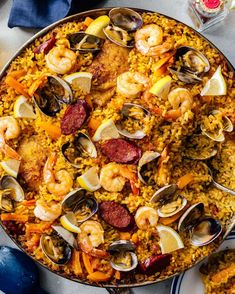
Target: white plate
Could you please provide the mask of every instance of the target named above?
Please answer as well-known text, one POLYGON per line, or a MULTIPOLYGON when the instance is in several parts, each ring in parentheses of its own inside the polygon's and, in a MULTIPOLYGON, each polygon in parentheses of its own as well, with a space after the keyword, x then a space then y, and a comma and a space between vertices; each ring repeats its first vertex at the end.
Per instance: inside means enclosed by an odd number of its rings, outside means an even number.
MULTIPOLYGON (((171 294, 184 294, 188 293, 193 294, 204 294, 204 286, 200 276, 199 269, 203 262, 205 262, 206 261, 202 261, 194 267, 178 276, 174 278, 171 287, 171 294)), ((223 243, 221 245, 218 250, 218 251, 228 249, 234 249, 235 247, 235 230, 233 230, 223 243)))

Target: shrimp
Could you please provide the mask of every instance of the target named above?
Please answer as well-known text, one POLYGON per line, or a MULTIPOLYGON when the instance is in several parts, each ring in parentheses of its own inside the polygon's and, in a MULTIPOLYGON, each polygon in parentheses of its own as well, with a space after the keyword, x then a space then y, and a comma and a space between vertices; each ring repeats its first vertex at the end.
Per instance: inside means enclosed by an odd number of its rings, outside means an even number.
POLYGON ((14 117, 9 116, 5 116, 0 118, 0 151, 5 155, 11 158, 13 158, 17 160, 20 160, 21 158, 19 154, 7 144, 6 145, 6 140, 8 140, 13 139, 18 137, 20 133, 20 129, 19 125, 17 121, 14 117))
POLYGON ((36 206, 34 210, 34 214, 35 216, 43 221, 53 221, 59 217, 61 215, 62 211, 62 207, 60 203, 52 202, 48 203, 42 199, 40 199, 36 201, 36 206))
POLYGON ((49 51, 49 52, 46 56, 46 61, 48 68, 55 72, 56 73, 60 74, 64 74, 68 72, 73 68, 76 63, 77 57, 76 53, 69 49, 64 46, 57 46, 59 47, 55 47, 49 51))
POLYGON ((68 193, 71 189, 73 185, 73 180, 70 175, 66 170, 61 170, 54 174, 53 169, 54 166, 56 161, 56 155, 57 154, 53 153, 48 158, 45 164, 43 171, 43 177, 45 182, 47 186, 48 191, 52 194, 59 196, 63 196, 68 193), (59 183, 55 182, 57 180, 59 183))
POLYGON ((157 175, 157 183, 159 186, 163 186, 168 184, 169 178, 169 173, 166 164, 169 160, 170 159, 169 154, 169 152, 168 147, 165 147, 162 152, 159 161, 157 175))
POLYGON ((172 49, 173 47, 173 42, 170 38, 164 42, 163 41, 163 31, 161 27, 155 24, 148 24, 150 25, 146 25, 139 30, 135 33, 135 45, 138 51, 140 51, 143 55, 150 56, 159 56, 164 53, 172 49))
POLYGON ((191 109, 193 105, 193 100, 190 91, 184 88, 176 88, 169 93, 168 98, 169 103, 170 103, 174 110, 180 110, 182 114, 191 109))
POLYGON ((80 227, 81 231, 82 232, 78 234, 79 244, 82 251, 92 256, 97 257, 105 257, 109 255, 106 251, 99 249, 94 248, 97 247, 101 244, 104 243, 104 232, 103 228, 100 223, 96 221, 88 220, 83 223, 80 227))
POLYGON ((149 78, 142 74, 138 72, 129 72, 129 71, 123 73, 117 77, 117 87, 116 89, 117 93, 121 94, 129 98, 133 98, 137 97, 140 92, 144 90, 147 86, 149 82, 149 78))
POLYGON ((157 225, 158 219, 158 215, 156 210, 151 207, 145 206, 141 206, 143 207, 139 207, 135 215, 135 222, 139 229, 145 229, 149 226, 154 227, 157 225))
POLYGON ((133 194, 138 195, 139 194, 139 190, 136 184, 137 183, 137 179, 136 174, 129 169, 128 166, 121 165, 113 162, 111 162, 103 167, 101 170, 100 177, 100 183, 102 187, 106 190, 110 192, 118 192, 122 191, 127 180, 129 180, 133 194))

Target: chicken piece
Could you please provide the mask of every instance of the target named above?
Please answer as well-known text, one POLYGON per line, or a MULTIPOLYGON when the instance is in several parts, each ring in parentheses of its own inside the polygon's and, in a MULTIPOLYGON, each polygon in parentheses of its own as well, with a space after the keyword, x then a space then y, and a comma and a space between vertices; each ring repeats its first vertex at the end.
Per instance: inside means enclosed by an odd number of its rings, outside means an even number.
POLYGON ((115 92, 116 88, 116 82, 117 76, 126 71, 128 71, 129 67, 128 62, 128 57, 130 49, 119 46, 107 40, 106 40, 100 52, 89 67, 87 70, 93 74, 93 80, 95 80, 95 85, 92 86, 91 95, 93 100, 96 104, 101 106, 107 103, 111 99, 115 92))
POLYGON ((42 170, 47 158, 47 151, 41 142, 43 142, 43 137, 34 135, 29 138, 24 138, 20 143, 20 145, 17 151, 22 158, 19 171, 20 176, 24 179, 26 183, 28 188, 33 191, 37 191, 42 181, 42 170))

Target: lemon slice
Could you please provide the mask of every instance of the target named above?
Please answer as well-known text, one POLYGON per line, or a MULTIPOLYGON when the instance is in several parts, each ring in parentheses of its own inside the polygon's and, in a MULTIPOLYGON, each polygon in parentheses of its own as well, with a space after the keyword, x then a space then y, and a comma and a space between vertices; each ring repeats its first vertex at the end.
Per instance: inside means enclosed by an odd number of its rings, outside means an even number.
POLYGON ((110 20, 110 19, 107 15, 104 15, 100 16, 93 21, 92 22, 87 28, 85 32, 85 33, 93 35, 103 39, 105 39, 105 34, 103 32, 103 28, 104 28, 109 24, 110 20))
POLYGON ((173 229, 170 227, 162 225, 158 225, 157 228, 158 233, 160 237, 160 243, 159 243, 161 248, 162 254, 169 253, 176 250, 184 248, 184 245, 181 238, 177 232, 173 229))
POLYGON ((149 92, 161 98, 165 99, 167 96, 169 92, 171 84, 172 78, 168 75, 162 78, 158 81, 150 88, 149 92))
POLYGON ((76 225, 77 223, 76 217, 74 213, 72 212, 70 212, 65 215, 61 216, 60 221, 62 226, 69 231, 75 233, 81 233, 81 232, 80 228, 76 225))
POLYGON ((115 138, 119 138, 120 136, 117 128, 115 124, 112 119, 109 119, 102 123, 97 129, 92 139, 96 142, 100 140, 105 140, 115 138))
POLYGON ((216 95, 214 96, 226 95, 227 93, 227 86, 221 71, 221 65, 220 67, 219 65, 217 69, 213 75, 210 80, 208 80, 201 92, 200 94, 201 96, 216 95))
POLYGON ((99 178, 97 172, 96 167, 91 167, 90 169, 86 171, 83 175, 77 178, 77 180, 81 187, 91 192, 98 190, 101 186, 99 180, 99 178))
POLYGON ((81 89, 86 93, 90 93, 91 87, 92 74, 88 72, 78 72, 68 75, 67 74, 64 78, 65 81, 72 85, 72 87, 76 90, 81 89))
POLYGON ((31 105, 27 102, 27 98, 22 95, 20 95, 16 100, 14 106, 14 117, 17 118, 24 118, 35 119, 36 117, 36 115, 33 109, 32 105, 31 105))
POLYGON ((20 161, 15 159, 10 159, 0 162, 1 167, 3 168, 5 172, 6 172, 10 175, 16 178, 19 170, 20 165, 20 161))

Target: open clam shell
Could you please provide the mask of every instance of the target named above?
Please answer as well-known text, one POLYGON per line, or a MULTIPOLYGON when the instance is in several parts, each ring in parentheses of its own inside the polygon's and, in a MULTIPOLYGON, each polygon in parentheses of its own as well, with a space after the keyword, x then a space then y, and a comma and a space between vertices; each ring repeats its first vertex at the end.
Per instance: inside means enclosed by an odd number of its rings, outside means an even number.
MULTIPOLYGON (((153 161, 157 161, 161 155, 157 152, 151 151, 148 151, 144 152, 138 163, 138 177, 142 183, 146 184, 147 185, 152 183, 149 183, 149 177, 145 176, 143 173, 147 168, 147 164, 153 161)), ((147 173, 148 175, 148 170, 147 173)))
MULTIPOLYGON (((135 121, 143 121, 143 120, 145 117, 150 115, 150 112, 146 109, 140 105, 132 103, 125 103, 123 106, 122 110, 121 108, 121 113, 123 117, 123 119, 131 119, 135 121)), ((117 124, 118 131, 120 134, 128 138, 133 139, 141 139, 145 137, 146 135, 143 129, 136 130, 134 133, 132 133, 128 131, 122 126, 121 121, 117 124)))
POLYGON ((54 263, 58 265, 63 265, 67 263, 71 259, 72 251, 68 243, 60 236, 56 233, 50 235, 46 234, 42 234, 40 240, 40 247, 47 258, 54 263))
POLYGON ((112 243, 109 247, 109 251, 112 257, 110 263, 112 267, 116 270, 120 271, 125 272, 131 271, 137 267, 138 263, 137 255, 133 252, 136 248, 134 244, 129 241, 125 240, 120 240, 112 243))
POLYGON ((11 195, 13 200, 17 202, 20 202, 24 200, 25 198, 24 192, 21 186, 15 178, 9 175, 6 175, 2 177, 0 181, 0 189, 5 190, 5 189, 9 189, 12 190, 11 195))
POLYGON ((150 202, 159 202, 163 204, 169 202, 172 198, 172 197, 175 193, 177 191, 178 187, 176 184, 169 184, 157 190, 153 195, 150 200, 150 202))
POLYGON ((35 103, 42 113, 48 116, 54 116, 59 112, 61 108, 60 104, 71 104, 73 101, 73 96, 72 91, 70 87, 67 82, 66 82, 62 79, 56 76, 52 75, 51 75, 47 77, 47 81, 44 85, 44 86, 39 88, 35 93, 33 97, 35 103))
POLYGON ((93 216, 98 210, 98 204, 95 198, 91 197, 92 196, 87 196, 87 191, 84 189, 80 188, 70 192, 63 200, 61 204, 62 206, 63 211, 68 212, 73 212, 76 218, 76 220, 79 224, 79 222, 83 222, 87 220, 93 216))
POLYGON ((191 230, 202 216, 204 213, 204 204, 200 202, 193 205, 188 208, 181 217, 178 224, 178 230, 181 231, 191 230))
POLYGON ((4 189, 6 190, 0 190, 0 210, 2 210, 6 212, 13 212, 14 210, 14 206, 13 195, 11 194, 14 194, 13 190, 9 189, 4 189))
POLYGON ((203 246, 208 244, 215 240, 222 232, 222 227, 221 223, 217 220, 211 217, 203 217, 205 218, 201 218, 193 228, 191 236, 191 244, 195 246, 203 246))
POLYGON ((76 249, 78 249, 78 246, 77 241, 72 233, 62 227, 63 226, 57 225, 53 225, 52 227, 58 234, 60 236, 72 247, 76 249))
POLYGON ((168 202, 160 207, 157 211, 158 215, 163 218, 170 217, 176 214, 180 211, 184 209, 187 204, 187 199, 179 195, 175 200, 168 202))
POLYGON ((175 63, 179 63, 179 65, 178 66, 174 65, 169 68, 170 71, 178 77, 178 79, 186 83, 197 83, 201 81, 202 79, 202 74, 208 72, 210 68, 210 64, 207 58, 199 51, 194 48, 186 46, 182 46, 182 47, 177 48, 175 55, 175 63))
POLYGON ((134 46, 134 37, 130 35, 127 31, 117 26, 111 24, 109 25, 103 29, 103 31, 105 35, 109 40, 117 45, 124 47, 131 48, 135 47, 134 46))
POLYGON ((61 150, 63 155, 68 162, 75 167, 79 167, 80 165, 76 163, 76 159, 79 157, 86 157, 88 156, 92 158, 96 158, 97 156, 97 151, 95 146, 89 136, 81 132, 78 132, 73 141, 66 142, 66 143, 62 145, 62 149, 61 150))
POLYGON ((70 44, 70 48, 73 50, 78 51, 82 53, 90 52, 94 52, 98 51, 102 48, 104 41, 104 40, 96 36, 88 34, 84 32, 77 32, 79 33, 69 34, 67 35, 67 39, 68 39, 70 44))

